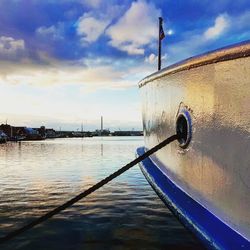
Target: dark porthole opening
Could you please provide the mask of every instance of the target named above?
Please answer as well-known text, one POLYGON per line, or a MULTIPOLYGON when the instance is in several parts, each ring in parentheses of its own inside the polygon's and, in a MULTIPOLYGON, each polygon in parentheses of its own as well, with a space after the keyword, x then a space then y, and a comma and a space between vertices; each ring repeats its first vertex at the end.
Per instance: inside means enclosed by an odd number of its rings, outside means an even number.
POLYGON ((186 116, 182 114, 179 114, 179 115, 176 122, 176 133, 178 137, 179 146, 183 148, 186 148, 189 144, 191 139, 191 135, 190 126, 188 120, 186 116))

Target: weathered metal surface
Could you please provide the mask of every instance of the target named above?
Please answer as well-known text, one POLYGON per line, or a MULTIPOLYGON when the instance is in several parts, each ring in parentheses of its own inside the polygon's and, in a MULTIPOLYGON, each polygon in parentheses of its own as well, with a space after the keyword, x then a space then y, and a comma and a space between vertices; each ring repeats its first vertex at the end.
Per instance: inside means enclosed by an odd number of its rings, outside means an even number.
POLYGON ((173 181, 197 201, 245 237, 250 239, 250 118, 250 42, 241 45, 186 61, 182 64, 168 68, 143 80, 140 84, 141 88, 145 143, 146 147, 151 148, 169 136, 175 133, 176 118, 180 109, 185 109, 190 113, 192 120, 192 139, 190 145, 185 149, 180 148, 177 142, 157 152, 152 158, 159 165, 162 170, 167 169, 173 181))

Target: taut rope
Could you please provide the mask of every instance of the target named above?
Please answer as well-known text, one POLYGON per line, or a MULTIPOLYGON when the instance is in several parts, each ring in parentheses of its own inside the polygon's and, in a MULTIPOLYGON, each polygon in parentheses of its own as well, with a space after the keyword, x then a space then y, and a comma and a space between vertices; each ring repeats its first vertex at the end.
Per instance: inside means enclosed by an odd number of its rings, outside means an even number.
POLYGON ((94 192, 106 184, 120 175, 140 162, 149 156, 170 143, 178 139, 178 135, 173 135, 166 139, 162 142, 135 159, 129 163, 102 180, 81 193, 77 195, 63 204, 57 207, 51 211, 38 218, 24 226, 20 228, 9 233, 0 239, 0 244, 4 243, 21 234, 26 231, 47 220, 53 216, 64 210, 80 200, 85 197, 94 192))

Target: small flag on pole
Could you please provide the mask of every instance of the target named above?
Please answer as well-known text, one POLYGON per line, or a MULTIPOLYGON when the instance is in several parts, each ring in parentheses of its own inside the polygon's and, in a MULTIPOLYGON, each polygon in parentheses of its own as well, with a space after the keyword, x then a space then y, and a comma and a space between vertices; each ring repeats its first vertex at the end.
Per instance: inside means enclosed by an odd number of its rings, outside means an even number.
POLYGON ((162 26, 162 22, 160 22, 160 40, 163 40, 165 38, 165 34, 162 26))

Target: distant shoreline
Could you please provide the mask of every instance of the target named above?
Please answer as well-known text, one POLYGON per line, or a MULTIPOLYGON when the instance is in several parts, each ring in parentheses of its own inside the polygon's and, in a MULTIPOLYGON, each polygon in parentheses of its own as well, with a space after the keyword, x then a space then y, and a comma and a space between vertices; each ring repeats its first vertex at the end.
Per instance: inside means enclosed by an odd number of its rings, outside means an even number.
POLYGON ((67 138, 77 138, 94 137, 98 137, 103 136, 101 137, 118 136, 143 136, 143 131, 139 131, 131 130, 132 131, 121 130, 112 132, 108 129, 104 129, 92 131, 57 131, 52 128, 45 128, 45 126, 41 126, 40 128, 31 128, 23 126, 19 127, 14 126, 7 124, 0 124, 0 134, 2 143, 9 141, 35 141, 48 139, 67 138))

